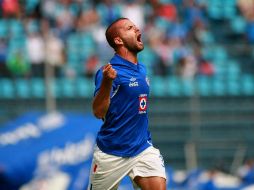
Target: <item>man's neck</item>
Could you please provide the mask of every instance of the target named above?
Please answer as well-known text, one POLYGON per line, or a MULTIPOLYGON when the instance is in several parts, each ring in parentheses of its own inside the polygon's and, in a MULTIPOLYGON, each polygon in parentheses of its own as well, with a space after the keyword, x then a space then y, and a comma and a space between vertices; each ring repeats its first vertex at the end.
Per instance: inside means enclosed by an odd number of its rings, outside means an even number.
POLYGON ((121 50, 117 50, 116 53, 123 58, 134 64, 137 64, 138 60, 137 59, 137 53, 134 53, 129 51, 125 49, 121 50))

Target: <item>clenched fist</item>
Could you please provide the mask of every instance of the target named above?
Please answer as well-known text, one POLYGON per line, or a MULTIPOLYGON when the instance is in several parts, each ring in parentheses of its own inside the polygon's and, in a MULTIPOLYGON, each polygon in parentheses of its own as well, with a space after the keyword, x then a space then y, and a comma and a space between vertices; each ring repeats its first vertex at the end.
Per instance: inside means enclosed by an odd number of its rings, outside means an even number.
POLYGON ((117 74, 116 70, 112 68, 112 65, 108 63, 108 64, 104 66, 103 71, 103 77, 106 79, 110 80, 114 80, 116 78, 117 74))

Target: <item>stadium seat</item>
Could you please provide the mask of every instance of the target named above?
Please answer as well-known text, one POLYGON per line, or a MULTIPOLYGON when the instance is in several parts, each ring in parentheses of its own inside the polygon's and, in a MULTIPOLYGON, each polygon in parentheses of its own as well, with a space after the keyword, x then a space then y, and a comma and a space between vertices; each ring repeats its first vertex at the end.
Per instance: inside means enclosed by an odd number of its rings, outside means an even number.
POLYGON ((13 98, 15 93, 14 92, 14 86, 13 82, 9 79, 0 79, 0 83, 1 89, 0 97, 5 98, 13 98))
POLYGON ((173 76, 171 76, 167 78, 166 85, 166 94, 170 95, 171 96, 179 96, 184 94, 185 90, 186 90, 184 85, 183 85, 182 81, 179 77, 173 76))
POLYGON ((152 69, 153 65, 154 64, 156 60, 156 56, 154 52, 150 47, 146 47, 138 56, 140 62, 146 65, 147 72, 148 76, 151 76, 153 73, 152 69))
MULTIPOLYGON (((74 97, 76 93, 75 89, 76 83, 75 85, 75 80, 73 79, 63 78, 65 79, 56 79, 56 86, 57 88, 61 88, 61 97, 65 97, 69 98, 74 97)), ((57 90, 56 92, 58 92, 57 90)))
POLYGON ((204 45, 205 47, 205 45, 209 45, 213 43, 214 43, 214 38, 212 34, 213 33, 207 32, 209 31, 205 31, 200 34, 201 40, 204 45))
POLYGON ((39 0, 27 0, 25 6, 26 13, 30 13, 35 10, 35 9, 39 2, 39 0))
POLYGON ((241 76, 241 89, 243 94, 248 95, 254 95, 254 77, 252 75, 248 74, 243 74, 245 75, 241 76))
POLYGON ((237 62, 232 60, 228 60, 227 65, 228 69, 227 67, 227 75, 226 75, 229 81, 230 80, 234 80, 240 77, 241 73, 241 71, 240 64, 237 62))
POLYGON ((205 76, 199 76, 197 79, 197 93, 198 91, 199 95, 204 96, 208 96, 212 94, 211 89, 211 84, 209 78, 205 76))
POLYGON ((218 61, 226 61, 228 57, 227 53, 225 48, 221 46, 215 46, 212 52, 213 52, 213 58, 215 62, 218 61))
POLYGON ((8 35, 8 22, 4 19, 0 19, 0 38, 6 38, 8 35))
POLYGON ((171 23, 167 20, 161 17, 157 17, 155 21, 155 23, 156 27, 160 29, 162 31, 166 31, 171 25, 171 23))
POLYGON ((21 21, 21 20, 12 19, 9 23, 9 31, 11 36, 14 37, 18 37, 24 34, 24 26, 22 22, 21 21))
POLYGON ((241 16, 236 16, 235 18, 230 21, 230 25, 233 32, 237 34, 244 34, 246 29, 246 25, 247 25, 245 18, 244 18, 241 16))
POLYGON ((216 4, 211 4, 207 6, 208 10, 208 14, 210 18, 211 17, 213 19, 220 19, 222 18, 222 14, 220 9, 222 9, 216 4))
POLYGON ((159 76, 152 76, 150 80, 151 88, 151 94, 152 96, 156 96, 160 97, 165 95, 165 89, 166 85, 165 87, 166 80, 163 78, 159 76))
POLYGON ((217 96, 221 96, 225 95, 225 83, 223 79, 223 77, 213 77, 212 80, 212 94, 217 96))
POLYGON ((224 11, 223 15, 224 13, 224 18, 229 19, 229 20, 234 19, 236 14, 236 10, 235 6, 231 5, 225 5, 224 7, 224 11))
POLYGON ((205 59, 209 60, 213 60, 213 54, 212 50, 213 48, 209 45, 205 45, 205 46, 201 48, 201 53, 204 58, 205 59))
POLYGON ((32 79, 31 80, 31 86, 32 96, 36 98, 45 98, 46 94, 45 93, 45 83, 44 79, 38 78, 34 78, 32 79))
POLYGON ((90 34, 84 34, 80 36, 80 40, 82 47, 83 48, 79 48, 80 52, 79 52, 81 57, 84 59, 88 58, 89 57, 96 52, 95 48, 95 44, 94 40, 90 34))
POLYGON ((18 51, 25 51, 24 46, 25 48, 25 45, 26 39, 24 35, 18 35, 20 36, 16 36, 10 39, 9 42, 9 51, 12 53, 18 51))
POLYGON ((216 19, 230 19, 234 18, 234 17, 236 13, 236 1, 234 0, 222 0, 224 1, 218 0, 209 0, 208 3, 208 7, 207 5, 208 10, 208 14, 211 18, 216 19))
POLYGON ((76 79, 76 85, 77 91, 77 95, 81 97, 87 97, 85 98, 91 97, 93 96, 94 88, 95 87, 94 84, 93 80, 82 77, 80 77, 76 79))
POLYGON ((69 52, 68 50, 67 54, 68 56, 68 60, 67 60, 70 65, 75 65, 80 63, 80 58, 78 54, 73 52, 69 52))
POLYGON ((60 78, 55 78, 53 82, 52 86, 54 97, 58 98, 63 97, 63 93, 64 89, 63 86, 65 86, 65 80, 59 79, 60 78))
POLYGON ((17 90, 17 97, 22 98, 29 98, 31 96, 30 81, 26 79, 16 79, 14 82, 16 90, 17 90))
POLYGON ((181 82, 182 92, 184 96, 190 96, 194 95, 195 92, 195 88, 194 83, 195 85, 194 79, 182 79, 181 82))
POLYGON ((241 91, 240 90, 240 84, 238 80, 228 80, 227 89, 228 87, 228 94, 232 96, 233 94, 233 96, 236 95, 240 95, 241 91))

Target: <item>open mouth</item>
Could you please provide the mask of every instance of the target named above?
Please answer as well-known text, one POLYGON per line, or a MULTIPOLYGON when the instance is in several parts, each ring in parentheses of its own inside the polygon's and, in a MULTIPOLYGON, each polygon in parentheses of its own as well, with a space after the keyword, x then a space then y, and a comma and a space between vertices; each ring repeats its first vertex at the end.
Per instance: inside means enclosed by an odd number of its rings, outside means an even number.
POLYGON ((137 37, 137 41, 141 43, 142 43, 142 41, 141 34, 138 34, 137 37))

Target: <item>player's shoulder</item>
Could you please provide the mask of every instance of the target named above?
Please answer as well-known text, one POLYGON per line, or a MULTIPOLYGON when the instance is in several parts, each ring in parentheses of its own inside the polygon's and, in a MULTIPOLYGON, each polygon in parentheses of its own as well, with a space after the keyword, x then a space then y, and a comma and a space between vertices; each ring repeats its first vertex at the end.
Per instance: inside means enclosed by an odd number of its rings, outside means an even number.
POLYGON ((141 66, 139 67, 144 67, 145 69, 145 64, 143 62, 139 62, 137 63, 141 66))

